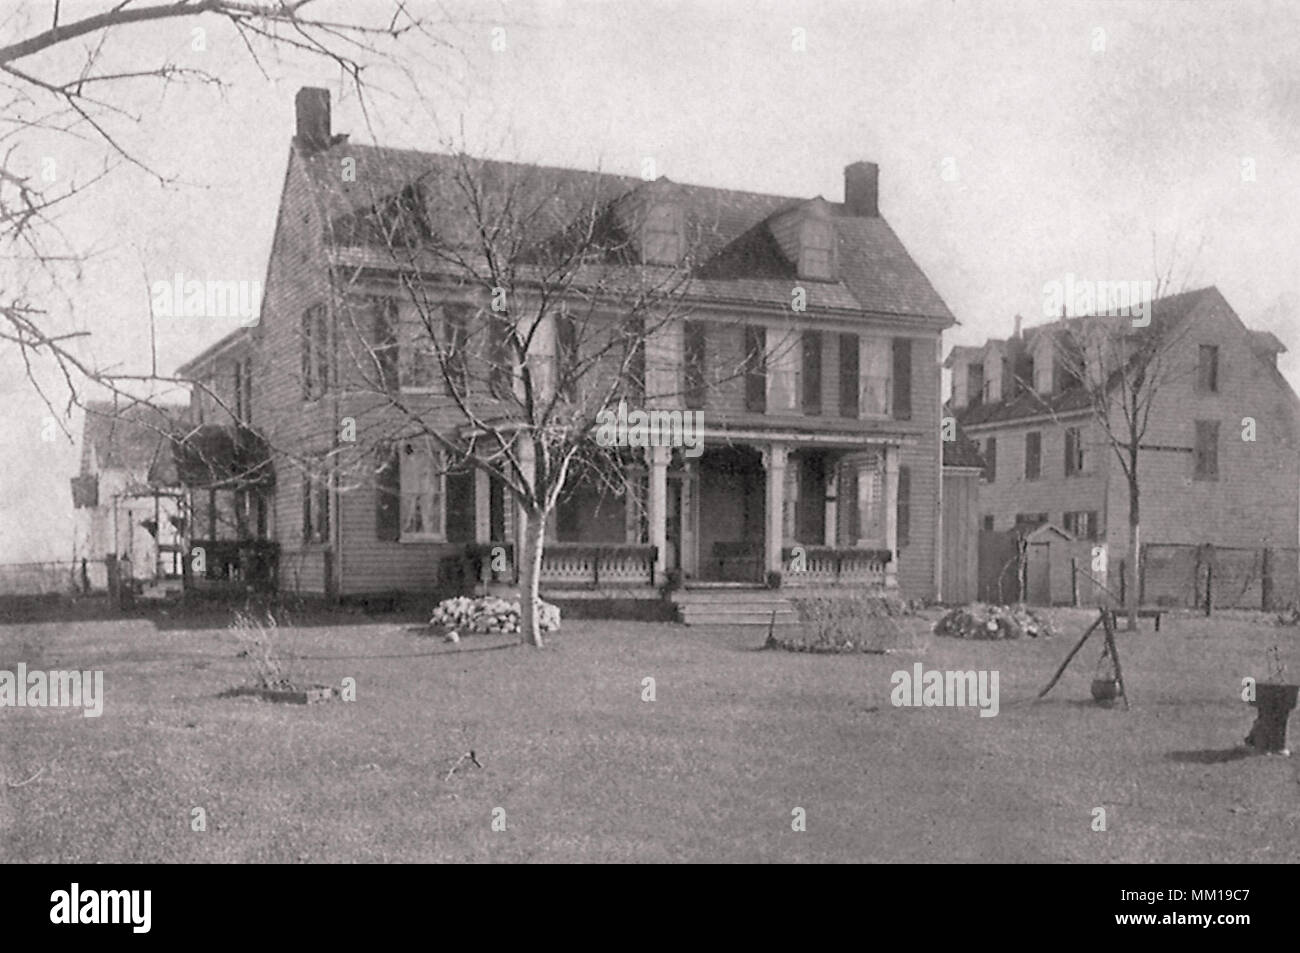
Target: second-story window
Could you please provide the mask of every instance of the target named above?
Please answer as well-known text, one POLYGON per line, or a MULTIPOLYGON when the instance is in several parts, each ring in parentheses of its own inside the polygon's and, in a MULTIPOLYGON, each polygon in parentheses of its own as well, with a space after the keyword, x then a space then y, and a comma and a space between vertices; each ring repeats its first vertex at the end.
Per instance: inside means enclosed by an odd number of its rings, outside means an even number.
POLYGON ((1200 345, 1198 355, 1197 390, 1202 393, 1217 393, 1219 389, 1219 347, 1214 345, 1200 345))
POLYGON ((1064 472, 1066 476, 1075 476, 1084 472, 1084 448, 1082 427, 1069 427, 1064 430, 1064 472))
POLYGON ((859 416, 886 416, 890 413, 892 349, 888 339, 864 338, 861 342, 859 385, 859 416))
POLYGON ((793 333, 777 334, 771 343, 767 363, 767 381, 766 412, 771 413, 793 413, 799 408, 801 401, 800 374, 802 359, 801 336, 793 333))
POLYGON ((985 466, 983 474, 987 483, 991 483, 995 482, 997 469, 997 439, 993 437, 989 437, 986 441, 983 455, 985 463, 985 466))
POLYGON ((301 334, 301 372, 303 396, 304 400, 316 400, 328 391, 331 381, 332 357, 327 308, 322 304, 317 304, 305 310, 302 317, 301 334))
POLYGON ((1025 441, 1025 456, 1024 475, 1026 480, 1035 480, 1041 477, 1041 432, 1034 431, 1026 434, 1025 441))

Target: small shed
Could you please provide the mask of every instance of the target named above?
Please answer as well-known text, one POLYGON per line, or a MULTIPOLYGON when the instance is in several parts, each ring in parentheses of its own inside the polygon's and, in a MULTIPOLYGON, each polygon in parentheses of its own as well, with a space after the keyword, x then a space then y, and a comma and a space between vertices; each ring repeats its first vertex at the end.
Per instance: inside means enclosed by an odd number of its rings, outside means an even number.
POLYGON ((1023 574, 1026 602, 1033 605, 1069 605, 1073 599, 1072 560, 1078 552, 1078 541, 1074 535, 1053 523, 1043 523, 1033 527, 1025 527, 1022 531, 1024 539, 1024 561, 1023 574))

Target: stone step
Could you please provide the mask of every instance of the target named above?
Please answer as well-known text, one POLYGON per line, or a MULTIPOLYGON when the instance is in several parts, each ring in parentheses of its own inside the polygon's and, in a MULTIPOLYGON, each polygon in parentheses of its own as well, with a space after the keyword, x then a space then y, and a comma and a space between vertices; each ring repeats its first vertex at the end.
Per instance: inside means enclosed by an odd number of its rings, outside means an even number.
POLYGON ((731 605, 735 604, 760 605, 787 604, 787 598, 779 592, 759 589, 749 590, 679 590, 671 594, 672 601, 680 605, 731 605))
POLYGON ((685 625, 708 625, 789 626, 798 624, 798 616, 788 602, 778 597, 765 599, 694 601, 679 603, 679 613, 685 625))

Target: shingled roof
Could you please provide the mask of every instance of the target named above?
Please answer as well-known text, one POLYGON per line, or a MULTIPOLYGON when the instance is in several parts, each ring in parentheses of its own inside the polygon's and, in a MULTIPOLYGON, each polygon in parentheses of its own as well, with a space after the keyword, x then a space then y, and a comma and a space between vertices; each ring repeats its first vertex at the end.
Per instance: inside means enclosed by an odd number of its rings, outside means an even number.
MULTIPOLYGON (((883 218, 852 215, 843 203, 826 203, 837 243, 838 277, 833 282, 796 278, 793 264, 781 255, 766 226, 773 218, 807 201, 799 198, 674 183, 662 178, 651 183, 627 176, 337 142, 324 149, 299 153, 338 241, 340 227, 415 186, 424 206, 430 231, 443 241, 465 242, 474 219, 466 210, 465 182, 472 182, 483 191, 503 193, 525 181, 530 195, 547 197, 542 213, 558 234, 597 202, 612 206, 650 185, 670 190, 682 209, 687 240, 694 264, 688 293, 695 300, 789 306, 794 282, 807 290, 809 310, 924 318, 953 324, 951 312, 883 218), (355 181, 344 181, 339 172, 343 158, 355 161, 355 181)), ((335 260, 342 264, 378 268, 395 266, 386 248, 347 243, 349 247, 335 249, 335 260)))

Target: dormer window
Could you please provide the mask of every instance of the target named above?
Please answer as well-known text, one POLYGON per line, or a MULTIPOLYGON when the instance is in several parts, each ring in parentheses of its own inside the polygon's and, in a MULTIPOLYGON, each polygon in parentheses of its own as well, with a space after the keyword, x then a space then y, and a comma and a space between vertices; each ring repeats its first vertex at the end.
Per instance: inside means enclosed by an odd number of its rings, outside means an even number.
POLYGON ((809 219, 804 222, 801 231, 801 242, 799 266, 798 270, 801 277, 828 281, 834 279, 834 233, 831 223, 825 220, 809 219))
POLYGON ((670 204, 656 204, 648 209, 643 229, 642 244, 642 257, 645 264, 677 265, 684 255, 683 242, 682 216, 680 207, 670 204))

